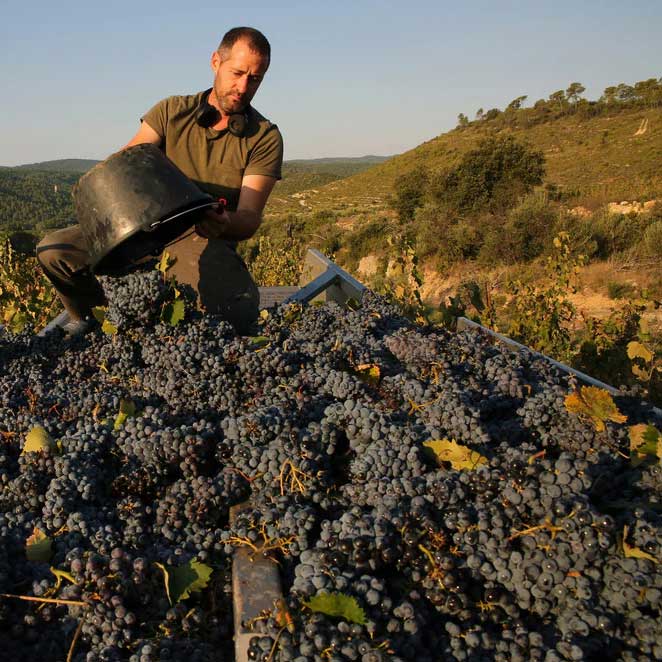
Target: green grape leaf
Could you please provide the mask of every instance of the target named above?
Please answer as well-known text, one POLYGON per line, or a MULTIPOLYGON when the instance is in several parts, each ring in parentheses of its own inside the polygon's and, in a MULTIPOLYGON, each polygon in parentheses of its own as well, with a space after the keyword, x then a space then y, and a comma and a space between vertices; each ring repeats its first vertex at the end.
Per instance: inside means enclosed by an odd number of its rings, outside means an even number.
POLYGON ((576 391, 568 395, 565 399, 565 404, 567 411, 589 419, 593 424, 597 431, 605 431, 605 421, 611 421, 617 423, 622 423, 627 420, 627 416, 621 414, 617 408, 611 395, 603 389, 591 386, 582 386, 579 391, 576 391))
POLYGON ((657 564, 660 562, 657 558, 646 552, 630 545, 627 541, 627 538, 629 530, 626 524, 623 531, 623 538, 622 542, 624 554, 626 558, 640 558, 649 560, 657 564))
POLYGON ((255 336, 249 337, 250 347, 251 349, 256 350, 263 349, 269 345, 271 341, 267 337, 263 336, 255 336))
POLYGON ((119 411, 115 419, 113 429, 117 430, 122 427, 122 426, 129 417, 135 416, 136 410, 136 406, 131 400, 121 399, 119 411))
POLYGON ((662 435, 653 425, 641 424, 629 427, 630 447, 630 455, 633 466, 637 466, 643 462, 651 458, 655 458, 659 461, 662 460, 662 435))
POLYGON ((92 313, 94 318, 102 325, 104 321, 106 316, 106 307, 97 306, 92 308, 92 313))
POLYGON ((194 561, 178 566, 166 566, 157 562, 155 564, 163 572, 166 591, 171 606, 175 603, 188 598, 192 592, 197 592, 206 587, 213 570, 210 566, 194 561))
POLYGON ((179 322, 183 320, 185 315, 185 303, 183 299, 177 299, 166 304, 163 308, 161 315, 161 320, 168 323, 172 326, 176 326, 179 322))
POLYGON ((440 464, 448 462, 455 470, 473 470, 488 463, 487 458, 465 446, 456 443, 454 440, 443 439, 441 440, 431 440, 423 443, 423 446, 430 450, 436 460, 440 464))
POLYGON ((29 561, 42 562, 48 562, 52 555, 52 539, 37 527, 35 527, 32 534, 26 540, 26 557, 29 561))
POLYGON ((106 319, 106 314, 107 308, 98 306, 91 309, 94 317, 101 326, 102 332, 107 335, 114 335, 118 333, 118 328, 106 319))
POLYGON ((56 448, 55 442, 46 430, 41 426, 35 426, 30 430, 26 436, 26 440, 21 455, 32 452, 40 452, 48 449, 53 450, 56 448))
POLYGON ((646 346, 639 342, 631 341, 627 346, 627 353, 628 357, 632 360, 636 358, 641 358, 647 363, 649 363, 653 360, 654 356, 653 354, 646 346))
POLYGON ((102 332, 107 335, 114 335, 118 333, 118 328, 110 322, 108 320, 104 320, 101 326, 102 332))
POLYGON ((355 598, 341 593, 319 593, 303 604, 314 612, 321 613, 332 617, 339 618, 361 625, 365 625, 366 619, 365 612, 359 605, 355 598))

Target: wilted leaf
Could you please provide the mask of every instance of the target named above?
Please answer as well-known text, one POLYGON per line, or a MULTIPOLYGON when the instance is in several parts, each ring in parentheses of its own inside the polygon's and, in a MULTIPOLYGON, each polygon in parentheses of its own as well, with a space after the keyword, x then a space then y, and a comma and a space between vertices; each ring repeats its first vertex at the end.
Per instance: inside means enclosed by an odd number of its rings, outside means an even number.
POLYGON ((618 410, 611 395, 603 389, 591 386, 582 386, 580 390, 568 395, 565 399, 565 405, 568 412, 589 418, 597 431, 602 431, 606 428, 604 422, 608 420, 617 423, 622 423, 627 420, 627 416, 621 414, 618 410))
POLYGON ((207 586, 210 577, 213 571, 210 566, 194 561, 188 563, 177 567, 170 566, 166 566, 157 562, 156 565, 163 571, 166 590, 167 595, 171 605, 189 597, 191 592, 196 592, 201 590, 207 586))
POLYGON ((52 539, 39 529, 40 528, 35 527, 32 534, 26 539, 26 557, 29 561, 44 562, 48 562, 52 555, 52 539))
POLYGON ((26 436, 26 440, 21 454, 33 452, 40 452, 49 449, 55 449, 55 442, 46 430, 41 426, 36 426, 30 430, 26 436))
POLYGON ((356 368, 359 378, 373 386, 376 386, 379 382, 381 374, 379 365, 374 364, 360 364, 356 368))
POLYGON ((659 560, 655 557, 637 548, 632 546, 627 542, 627 538, 629 530, 626 524, 623 531, 623 548, 624 554, 626 558, 638 558, 647 559, 659 565, 659 560))
POLYGON ((647 370, 635 364, 634 363, 631 367, 632 372, 636 377, 642 381, 647 381, 650 379, 651 375, 647 370))
POLYGON ((164 306, 162 311, 161 318, 162 321, 166 322, 172 326, 176 326, 180 321, 184 319, 185 313, 185 303, 183 299, 177 299, 169 303, 164 306))
POLYGON ((627 354, 630 359, 641 358, 647 363, 651 362, 654 356, 653 354, 646 346, 639 342, 631 341, 627 346, 627 354))
POLYGON ((286 603, 284 599, 280 598, 275 602, 275 620, 278 627, 285 628, 291 633, 294 633, 295 629, 293 620, 286 603))
POLYGON ((114 430, 118 430, 124 423, 127 419, 127 418, 135 416, 136 411, 136 407, 133 402, 128 400, 122 399, 120 402, 120 408, 116 418, 114 422, 114 430))
POLYGON ((361 608, 355 598, 341 593, 319 593, 308 601, 303 603, 314 612, 322 613, 332 617, 340 618, 347 621, 362 625, 366 623, 365 611, 361 608))
POLYGON ((442 439, 444 440, 431 440, 423 443, 423 446, 430 449, 436 459, 440 464, 448 461, 455 470, 472 470, 488 463, 487 459, 479 453, 457 443, 453 440, 442 439))
POLYGON ((170 265, 170 255, 167 251, 163 251, 160 260, 155 268, 164 275, 168 269, 170 265))

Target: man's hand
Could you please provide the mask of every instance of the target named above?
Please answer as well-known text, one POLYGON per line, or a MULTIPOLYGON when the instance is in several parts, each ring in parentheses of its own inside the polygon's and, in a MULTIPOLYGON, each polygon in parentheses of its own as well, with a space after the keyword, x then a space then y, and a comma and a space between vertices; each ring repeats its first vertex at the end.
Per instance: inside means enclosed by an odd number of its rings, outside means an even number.
POLYGON ((227 238, 229 225, 231 221, 224 207, 222 211, 218 208, 211 207, 206 210, 203 218, 195 227, 196 233, 200 236, 209 239, 227 238))
POLYGON ((260 226, 263 208, 270 193, 276 181, 273 177, 258 175, 248 175, 243 178, 238 204, 237 211, 218 211, 207 210, 202 220, 195 226, 198 234, 203 237, 216 239, 220 238, 228 240, 240 241, 252 237, 260 226))

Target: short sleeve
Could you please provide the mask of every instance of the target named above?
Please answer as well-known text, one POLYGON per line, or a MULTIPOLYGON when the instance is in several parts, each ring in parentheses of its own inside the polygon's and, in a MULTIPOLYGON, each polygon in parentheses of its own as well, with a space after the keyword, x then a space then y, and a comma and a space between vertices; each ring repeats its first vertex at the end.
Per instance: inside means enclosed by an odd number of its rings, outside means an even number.
POLYGON ((162 139, 165 138, 168 115, 168 99, 164 99, 158 102, 143 115, 140 119, 148 124, 162 139))
POLYGON ((279 180, 283 177, 281 171, 283 159, 283 142, 281 134, 276 125, 271 125, 264 135, 253 148, 250 155, 248 163, 244 171, 244 175, 263 175, 273 177, 279 180))

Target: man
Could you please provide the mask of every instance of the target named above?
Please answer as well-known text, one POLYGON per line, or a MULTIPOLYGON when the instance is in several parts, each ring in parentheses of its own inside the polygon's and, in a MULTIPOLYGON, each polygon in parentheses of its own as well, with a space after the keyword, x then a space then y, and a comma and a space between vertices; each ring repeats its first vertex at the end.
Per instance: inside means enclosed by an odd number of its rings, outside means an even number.
MULTIPOLYGON (((166 248, 175 261, 169 272, 181 282, 189 284, 198 292, 201 308, 226 318, 241 333, 249 333, 257 317, 259 298, 257 288, 236 250, 236 242, 251 237, 259 227, 266 202, 281 173, 283 145, 279 130, 249 105, 261 83, 270 63, 270 44, 261 32, 251 28, 239 27, 228 31, 210 59, 214 77, 212 89, 193 95, 169 97, 159 102, 142 117, 140 129, 124 148, 145 143, 156 144, 193 181, 203 190, 227 201, 223 211, 208 211, 198 224, 166 248)), ((37 257, 45 273, 54 285, 71 320, 67 330, 71 333, 83 331, 89 323, 92 308, 106 303, 102 288, 89 268, 89 253, 79 225, 50 233, 37 246, 37 257)))

